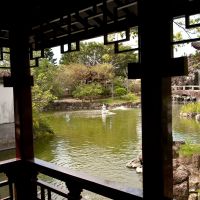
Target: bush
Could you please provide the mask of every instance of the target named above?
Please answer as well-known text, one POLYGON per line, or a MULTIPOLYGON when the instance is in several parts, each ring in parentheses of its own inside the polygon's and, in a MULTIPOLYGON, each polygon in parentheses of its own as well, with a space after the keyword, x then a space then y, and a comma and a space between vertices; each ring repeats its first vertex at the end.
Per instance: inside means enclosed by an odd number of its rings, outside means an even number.
POLYGON ((198 103, 190 103, 186 104, 181 107, 181 112, 186 113, 200 113, 200 102, 196 102, 198 103))
POLYGON ((74 97, 81 99, 90 99, 91 102, 96 96, 101 95, 103 93, 103 89, 101 85, 97 83, 98 84, 92 83, 90 84, 84 84, 80 85, 77 87, 76 87, 75 91, 72 92, 74 93, 72 93, 74 97))
POLYGON ((49 135, 50 134, 54 134, 54 130, 52 128, 49 124, 46 117, 45 117, 38 113, 34 112, 33 117, 33 130, 34 138, 38 138, 39 136, 43 136, 47 134, 49 135))
POLYGON ((127 94, 127 90, 125 88, 121 87, 117 87, 114 91, 114 95, 118 97, 119 97, 123 96, 127 94))
POLYGON ((125 100, 128 101, 135 101, 139 98, 137 96, 132 93, 129 93, 121 97, 125 100))
POLYGON ((180 155, 187 156, 192 156, 192 155, 200 152, 200 144, 197 144, 188 143, 184 144, 180 146, 180 150, 179 151, 180 155))

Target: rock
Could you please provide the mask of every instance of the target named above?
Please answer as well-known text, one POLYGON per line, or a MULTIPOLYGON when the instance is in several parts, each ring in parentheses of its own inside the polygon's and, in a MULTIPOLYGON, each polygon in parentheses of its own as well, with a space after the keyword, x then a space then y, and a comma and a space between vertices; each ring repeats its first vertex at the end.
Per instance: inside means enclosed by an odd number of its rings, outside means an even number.
POLYGON ((141 164, 142 164, 143 160, 142 158, 142 154, 141 152, 138 156, 138 159, 141 164))
POLYGON ((188 157, 182 156, 178 158, 177 158, 179 163, 182 165, 186 166, 191 165, 192 161, 192 157, 190 157, 186 156, 188 157))
POLYGON ((136 168, 141 166, 141 163, 139 159, 137 158, 132 160, 126 164, 126 167, 131 168, 136 168))
POLYGON ((190 193, 188 200, 198 200, 198 195, 196 193, 192 193, 191 195, 190 193))
POLYGON ((190 192, 195 192, 200 189, 200 178, 198 177, 191 176, 189 180, 190 192))
POLYGON ((173 151, 173 158, 178 158, 179 156, 179 152, 178 151, 179 149, 180 148, 174 145, 172 149, 173 151))
POLYGON ((196 122, 197 121, 200 121, 200 114, 197 114, 195 117, 196 122))
POLYGON ((140 166, 136 168, 136 173, 142 173, 143 171, 143 170, 142 166, 140 166))
POLYGON ((189 179, 190 172, 188 170, 185 166, 181 165, 174 171, 173 176, 173 184, 176 185, 174 184, 179 184, 185 181, 188 181, 189 179))
POLYGON ((194 154, 192 157, 192 163, 195 168, 200 169, 200 154, 194 154))
POLYGON ((179 184, 173 186, 173 193, 174 199, 179 200, 188 200, 189 194, 189 186, 188 181, 184 181, 183 183, 179 184))
POLYGON ((178 161, 178 159, 173 159, 173 171, 175 171, 180 165, 178 161))
POLYGON ((173 141, 173 148, 172 146, 173 154, 173 158, 178 158, 179 156, 179 150, 181 145, 185 144, 185 142, 183 141, 173 141))

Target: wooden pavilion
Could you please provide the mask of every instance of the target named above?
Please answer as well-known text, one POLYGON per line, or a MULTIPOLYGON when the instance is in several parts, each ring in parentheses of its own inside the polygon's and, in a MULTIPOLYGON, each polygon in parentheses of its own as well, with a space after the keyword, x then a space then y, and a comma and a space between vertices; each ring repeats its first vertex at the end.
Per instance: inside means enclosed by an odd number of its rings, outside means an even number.
MULTIPOLYGON (((13 87, 14 99, 15 130, 16 146, 16 158, 0 162, 0 171, 6 174, 9 180, 1 182, 0 186, 9 186, 9 197, 4 199, 28 200, 33 199, 52 199, 51 193, 56 193, 67 199, 74 200, 81 199, 81 191, 85 189, 112 199, 128 200, 151 199, 158 200, 173 199, 172 147, 172 122, 171 93, 171 76, 184 75, 187 70, 185 66, 185 58, 173 59, 173 52, 172 21, 178 17, 184 17, 188 28, 193 27, 190 23, 190 16, 200 12, 200 0, 166 0, 160 1, 152 0, 75 0, 50 2, 46 0, 24 1, 8 1, 1 1, 0 24, 0 56, 3 60, 4 47, 10 48, 11 76, 4 79, 4 86, 13 87), (41 51, 42 57, 44 49, 56 46, 61 46, 61 53, 65 53, 64 44, 68 45, 68 52, 79 50, 79 41, 103 35, 105 44, 111 43, 106 36, 110 33, 125 31, 126 37, 121 40, 125 41, 129 39, 129 32, 132 27, 138 28, 138 46, 135 50, 139 51, 139 63, 129 63, 129 78, 141 78, 142 98, 142 143, 143 165, 143 191, 135 190, 131 191, 121 190, 110 184, 72 172, 68 169, 62 168, 38 159, 34 157, 32 122, 32 109, 31 88, 34 79, 30 75, 30 60, 35 60, 36 66, 39 58, 33 56, 33 51, 41 51), (64 181, 69 193, 64 193, 37 178, 39 173, 64 181)), ((119 41, 114 41, 116 54, 120 52, 119 41)))

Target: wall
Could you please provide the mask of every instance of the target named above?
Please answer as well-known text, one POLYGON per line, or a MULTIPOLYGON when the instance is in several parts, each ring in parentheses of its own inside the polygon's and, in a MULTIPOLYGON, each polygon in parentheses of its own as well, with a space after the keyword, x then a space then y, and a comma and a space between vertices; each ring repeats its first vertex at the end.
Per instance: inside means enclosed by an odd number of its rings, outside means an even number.
POLYGON ((15 122, 14 121, 14 117, 13 100, 13 89, 11 88, 3 87, 3 86, 0 82, 0 124, 9 123, 15 122))
POLYGON ((14 118, 13 99, 13 89, 11 88, 4 88, 2 84, 0 82, 0 150, 9 149, 15 147, 14 126, 14 118))

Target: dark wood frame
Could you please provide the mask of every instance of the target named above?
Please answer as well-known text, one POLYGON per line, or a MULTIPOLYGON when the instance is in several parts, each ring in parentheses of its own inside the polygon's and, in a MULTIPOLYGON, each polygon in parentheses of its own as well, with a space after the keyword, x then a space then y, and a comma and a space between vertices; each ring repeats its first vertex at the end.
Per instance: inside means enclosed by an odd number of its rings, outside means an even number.
MULTIPOLYGON (((30 181, 36 179, 37 173, 42 168, 27 168, 27 162, 34 159, 32 120, 31 82, 29 62, 29 49, 32 48, 36 50, 78 41, 89 38, 110 33, 114 31, 120 31, 135 26, 139 26, 139 38, 140 62, 138 65, 141 69, 133 71, 133 75, 129 74, 130 77, 141 78, 142 98, 142 138, 143 160, 143 199, 173 199, 173 193, 172 155, 171 94, 171 86, 170 77, 174 75, 170 69, 172 54, 172 19, 178 16, 185 15, 187 16, 195 13, 200 12, 200 4, 198 0, 178 0, 174 1, 170 0, 163 1, 149 0, 137 0, 135 6, 130 8, 126 7, 121 14, 125 13, 125 20, 120 14, 115 12, 118 6, 122 6, 122 1, 119 0, 109 3, 105 0, 98 0, 94 1, 88 0, 83 1, 73 0, 66 8, 60 0, 57 5, 46 4, 39 1, 32 1, 32 6, 23 7, 19 4, 13 3, 14 9, 11 9, 11 1, 3 1, 2 6, 10 15, 7 19, 2 17, 8 13, 2 12, 0 18, 1 35, 0 44, 6 47, 10 47, 11 69, 11 79, 7 81, 8 85, 13 86, 14 96, 15 127, 16 145, 16 157, 23 162, 14 170, 18 175, 14 182, 16 186, 16 199, 34 199, 35 189, 30 181), (69 13, 78 13, 78 10, 82 10, 86 7, 93 7, 84 14, 98 15, 98 11, 102 13, 93 21, 89 21, 80 14, 75 16, 69 13), (67 26, 67 35, 60 38, 64 30, 63 25, 67 26), (72 32, 82 28, 80 27, 85 26, 80 34, 72 32), (79 27, 74 25, 75 21, 79 21, 79 27), (55 31, 47 35, 47 32, 52 29, 55 31), (65 16, 70 16, 70 21, 68 17, 65 23, 65 16), (89 23, 93 24, 89 30, 89 23), (29 24, 24 20, 27 17, 29 24), (59 19, 56 23, 52 20, 59 19), (13 12, 14 17, 10 17, 13 12), (101 18, 101 14, 106 17, 101 18), (157 21, 160 17, 161 22, 157 21), (139 74, 134 75, 135 71, 139 74), (153 84, 155 88, 151 88, 153 84)), ((7 172, 8 175, 12 180, 14 175, 7 172)), ((90 187, 94 187, 96 183, 92 182, 90 187)), ((49 173, 53 175, 53 171, 49 169, 49 173)), ((179 70, 177 74, 182 75, 179 70)))

